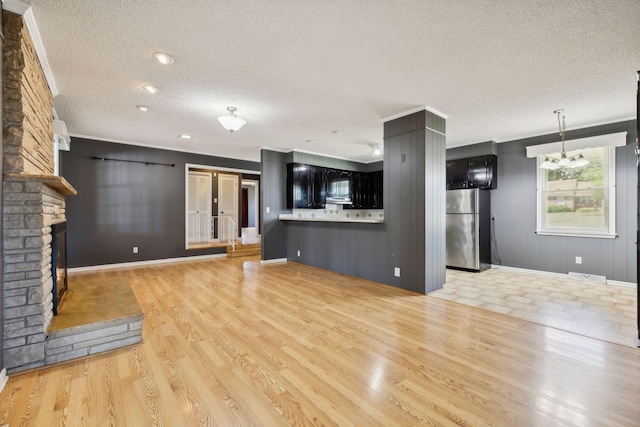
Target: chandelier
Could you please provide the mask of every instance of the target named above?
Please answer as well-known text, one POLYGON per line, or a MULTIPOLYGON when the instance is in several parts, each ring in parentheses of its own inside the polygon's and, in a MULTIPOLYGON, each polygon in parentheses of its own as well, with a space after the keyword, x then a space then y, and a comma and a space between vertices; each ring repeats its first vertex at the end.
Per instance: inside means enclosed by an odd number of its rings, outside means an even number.
POLYGON ((554 111, 557 116, 559 132, 562 143, 562 150, 560 154, 560 159, 550 156, 546 156, 543 162, 541 163, 540 168, 543 169, 553 170, 561 168, 572 168, 583 167, 589 164, 589 161, 584 158, 582 154, 578 154, 570 157, 567 156, 565 149, 565 133, 566 129, 565 120, 565 116, 561 113, 565 112, 562 108, 554 111))
POLYGON ((222 125, 225 129, 232 133, 238 130, 246 124, 246 120, 243 119, 235 114, 236 108, 234 107, 227 107, 228 113, 224 115, 218 117, 217 119, 222 125))

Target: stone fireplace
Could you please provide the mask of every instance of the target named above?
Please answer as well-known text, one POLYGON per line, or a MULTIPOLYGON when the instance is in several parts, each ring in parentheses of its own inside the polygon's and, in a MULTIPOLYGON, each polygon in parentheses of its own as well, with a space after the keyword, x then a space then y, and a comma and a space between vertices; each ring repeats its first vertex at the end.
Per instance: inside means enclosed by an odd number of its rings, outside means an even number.
POLYGON ((64 196, 75 192, 62 178, 42 175, 38 176, 24 175, 6 175, 4 185, 4 226, 5 230, 4 249, 4 325, 5 329, 4 358, 5 366, 9 373, 45 365, 45 341, 49 325, 53 317, 52 235, 50 225, 64 221, 65 204, 64 196))
POLYGON ((4 232, 3 283, 4 305, 3 315, 4 331, 3 353, 4 365, 9 373, 46 365, 45 343, 48 329, 53 317, 52 239, 51 225, 65 221, 65 196, 77 193, 64 178, 53 175, 53 97, 22 16, 3 10, 3 31, 5 38, 3 48, 3 169, 3 224, 4 232))
POLYGON ((52 230, 65 222, 65 196, 76 195, 76 190, 62 177, 54 175, 53 118, 53 97, 29 33, 22 16, 3 10, 2 29, 4 34, 2 78, 3 140, 2 164, 3 170, 2 215, 3 236, 2 305, 2 363, 9 374, 120 348, 141 342, 143 314, 128 283, 72 284, 54 319, 54 269, 52 259, 54 245, 52 230), (93 303, 88 305, 86 295, 91 295, 93 303))

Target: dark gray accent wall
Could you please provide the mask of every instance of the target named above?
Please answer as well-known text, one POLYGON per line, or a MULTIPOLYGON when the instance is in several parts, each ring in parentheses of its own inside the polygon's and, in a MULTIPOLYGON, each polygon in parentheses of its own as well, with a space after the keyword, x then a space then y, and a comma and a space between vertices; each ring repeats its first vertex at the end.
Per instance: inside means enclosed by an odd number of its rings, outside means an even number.
POLYGON ((454 160, 461 159, 469 157, 473 157, 487 155, 497 155, 497 144, 492 141, 488 141, 467 146, 457 147, 451 148, 446 150, 446 160, 454 160))
POLYGON ((330 223, 286 221, 287 241, 286 259, 336 272, 388 284, 389 276, 388 250, 386 246, 387 234, 387 224, 330 223), (296 255, 300 250, 300 256, 296 255))
POLYGON ((67 197, 68 245, 69 267, 77 267, 223 253, 226 248, 217 248, 197 250, 185 250, 185 163, 255 171, 260 169, 260 163, 247 161, 107 142, 80 138, 72 138, 70 152, 61 152, 61 174, 78 190, 78 196, 67 197), (92 156, 133 161, 175 164, 175 167, 121 162, 92 160, 92 156), (131 252, 134 245, 140 249, 138 255, 131 252))
POLYGON ((261 154, 260 208, 262 217, 262 260, 269 260, 287 258, 287 228, 278 218, 280 213, 291 212, 286 209, 286 175, 287 153, 263 149, 261 154), (268 207, 270 212, 266 213, 268 207))
POLYGON ((286 163, 298 163, 324 167, 333 168, 350 171, 367 172, 372 172, 382 170, 382 162, 363 163, 313 154, 295 151, 293 151, 286 154, 286 163))
MULTIPOLYGON (((536 234, 536 208, 537 167, 536 158, 526 158, 526 146, 558 141, 557 133, 497 144, 499 187, 491 192, 492 215, 495 216, 494 230, 499 256, 504 266, 560 273, 574 272, 606 276, 610 280, 637 282, 636 264, 637 172, 634 152, 635 120, 617 123, 586 128, 567 132, 567 139, 572 139, 627 131, 627 146, 616 148, 616 226, 618 237, 614 239, 603 239, 580 237, 546 236, 536 234), (575 264, 575 256, 582 256, 582 265, 575 264)), ((477 155, 477 147, 470 146, 457 148, 454 159, 477 155)), ((494 245, 492 263, 498 264, 494 245)))

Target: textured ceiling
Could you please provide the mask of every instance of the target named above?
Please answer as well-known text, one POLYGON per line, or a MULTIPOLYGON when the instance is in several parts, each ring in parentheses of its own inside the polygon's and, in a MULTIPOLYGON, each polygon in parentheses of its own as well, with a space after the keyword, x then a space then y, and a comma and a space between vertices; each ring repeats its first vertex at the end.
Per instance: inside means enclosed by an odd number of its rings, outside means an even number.
POLYGON ((640 7, 637 0, 588 0, 538 1, 494 0, 390 1, 360 0, 178 1, 30 0, 58 91, 54 107, 71 134, 259 161, 259 148, 294 149, 369 162, 369 144, 382 144, 382 119, 424 105, 447 115, 447 145, 456 146, 491 140, 498 142, 557 131, 554 109, 565 108, 568 130, 635 117, 636 72, 640 67, 640 7), (226 132, 215 119, 229 106, 235 106, 248 125, 232 135, 226 132), (169 53, 177 62, 163 67, 150 56, 155 51, 169 53), (140 88, 145 84, 157 85, 163 92, 153 96, 140 88), (145 114, 134 107, 141 103, 153 109, 145 114), (177 137, 184 133, 194 135, 189 141, 177 137))

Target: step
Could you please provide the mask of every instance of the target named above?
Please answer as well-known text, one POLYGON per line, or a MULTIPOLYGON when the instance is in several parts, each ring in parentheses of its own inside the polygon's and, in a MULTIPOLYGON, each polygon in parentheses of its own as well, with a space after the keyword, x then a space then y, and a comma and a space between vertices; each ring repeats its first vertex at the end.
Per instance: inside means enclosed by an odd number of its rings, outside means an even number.
MULTIPOLYGON (((261 247, 261 243, 241 244, 243 243, 238 242, 237 244, 236 242, 235 249, 236 251, 240 250, 251 249, 260 249, 261 247)), ((227 253, 231 252, 232 250, 231 246, 227 245, 226 249, 227 253)))
POLYGON ((69 288, 63 299, 56 316, 52 320, 45 345, 45 359, 47 365, 79 358, 132 345, 142 341, 142 330, 143 312, 127 280, 116 278, 106 278, 102 280, 83 280, 79 278, 71 278, 69 288))
POLYGON ((259 244, 256 248, 254 245, 244 245, 240 247, 237 245, 235 251, 232 251, 230 246, 227 247, 227 256, 231 258, 238 257, 248 256, 261 255, 261 248, 259 244), (246 247, 251 246, 253 247, 246 247))

